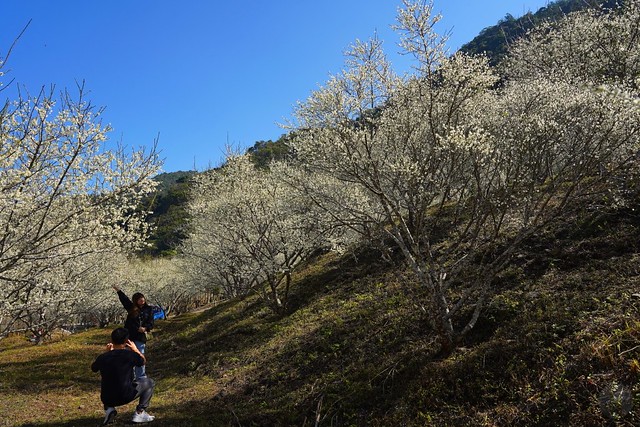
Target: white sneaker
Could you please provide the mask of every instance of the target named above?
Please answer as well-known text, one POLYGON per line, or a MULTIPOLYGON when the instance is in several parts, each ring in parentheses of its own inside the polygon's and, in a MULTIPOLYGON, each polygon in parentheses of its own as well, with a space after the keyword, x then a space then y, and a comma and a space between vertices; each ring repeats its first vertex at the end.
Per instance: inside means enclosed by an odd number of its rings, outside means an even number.
POLYGON ((132 421, 134 423, 144 423, 153 421, 155 417, 150 415, 145 411, 139 413, 136 411, 133 416, 132 421))
POLYGON ((105 411, 105 417, 103 421, 102 425, 106 425, 110 423, 114 420, 117 413, 116 409, 113 407, 108 407, 105 411))

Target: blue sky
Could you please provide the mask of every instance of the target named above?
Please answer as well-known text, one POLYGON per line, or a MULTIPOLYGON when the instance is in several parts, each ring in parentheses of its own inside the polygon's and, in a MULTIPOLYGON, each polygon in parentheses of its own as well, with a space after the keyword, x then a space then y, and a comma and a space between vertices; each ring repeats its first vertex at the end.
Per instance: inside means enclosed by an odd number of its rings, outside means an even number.
MULTIPOLYGON (((42 86, 75 89, 75 81, 84 81, 93 105, 106 107, 102 120, 114 128, 109 139, 135 147, 150 145, 157 136, 165 171, 200 169, 220 165, 226 143, 245 150, 259 140, 276 140, 284 131, 278 125, 290 117, 296 102, 305 99, 343 66, 343 53, 355 39, 366 40, 375 33, 384 41, 387 53, 399 70, 406 69, 405 58, 397 55, 397 38, 391 29, 400 0, 228 0, 184 0, 180 2, 164 0, 106 1, 67 0, 23 0, 4 2, 0 16, 0 57, 4 57, 15 38, 30 19, 30 25, 15 46, 5 67, 4 84, 11 78, 34 95, 42 86)), ((548 5, 548 0, 434 0, 435 10, 444 14, 439 31, 452 31, 449 47, 452 52, 509 13, 516 17, 548 5)), ((11 92, 5 89, 0 98, 11 97, 11 92)))

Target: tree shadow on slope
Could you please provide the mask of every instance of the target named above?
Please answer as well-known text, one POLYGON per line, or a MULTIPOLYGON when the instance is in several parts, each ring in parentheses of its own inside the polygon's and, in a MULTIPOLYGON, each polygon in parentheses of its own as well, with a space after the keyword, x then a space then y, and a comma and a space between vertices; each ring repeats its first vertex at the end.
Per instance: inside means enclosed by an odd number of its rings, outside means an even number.
POLYGON ((231 355, 243 352, 247 348, 269 338, 270 334, 268 324, 246 322, 247 317, 255 314, 261 309, 260 305, 246 299, 235 299, 220 304, 203 312, 195 313, 186 313, 173 319, 155 333, 149 351, 149 365, 153 366, 158 378, 163 378, 173 376, 190 375, 209 363, 209 354, 224 354, 231 355))
MULTIPOLYGON (((255 298, 229 301, 204 312, 179 316, 158 328, 148 352, 150 375, 160 381, 179 382, 180 378, 208 376, 220 387, 201 399, 178 405, 169 414, 176 426, 183 411, 196 419, 219 419, 221 425, 297 425, 314 420, 317 414, 362 413, 389 399, 389 393, 379 393, 379 387, 389 392, 390 379, 405 364, 404 359, 415 359, 410 348, 422 340, 422 319, 397 277, 374 251, 362 251, 357 256, 323 258, 323 266, 304 272, 294 285, 292 312, 286 316, 273 315, 255 298), (249 360, 247 354, 257 355, 258 360, 249 360), (320 400, 325 402, 324 408, 318 408, 320 400)), ((418 344, 423 352, 430 353, 423 344, 418 344)))
POLYGON ((378 271, 388 269, 390 265, 379 262, 380 256, 374 251, 361 251, 351 256, 333 257, 329 254, 320 255, 315 261, 320 264, 310 264, 295 281, 292 287, 287 314, 281 315, 271 312, 256 295, 227 301, 205 311, 197 313, 186 313, 173 319, 155 330, 148 351, 149 363, 160 378, 165 376, 190 374, 194 372, 207 373, 212 362, 218 367, 226 365, 248 350, 261 346, 276 335, 279 323, 321 296, 329 294, 337 289, 349 293, 353 291, 354 279, 378 271), (185 353, 189 354, 188 358, 183 357, 185 353), (164 337, 171 337, 168 341, 164 337))
POLYGON ((347 279, 344 285, 317 296, 305 306, 301 306, 293 319, 285 318, 280 321, 280 329, 291 334, 278 339, 287 341, 282 345, 261 344, 269 348, 260 359, 257 367, 249 371, 245 378, 224 388, 225 392, 217 395, 219 402, 234 409, 234 413, 243 425, 302 425, 311 423, 318 417, 336 425, 355 422, 366 426, 366 414, 380 407, 389 408, 402 399, 402 385, 405 381, 396 382, 392 379, 405 370, 410 361, 421 360, 426 363, 435 350, 430 340, 424 339, 423 320, 392 272, 347 279))
MULTIPOLYGON (((324 263, 309 266, 292 290, 289 316, 274 316, 255 299, 237 301, 185 319, 171 327, 172 340, 178 347, 164 363, 164 376, 209 375, 221 387, 205 397, 162 409, 175 425, 311 425, 318 419, 324 425, 475 425, 483 413, 496 416, 497 426, 519 419, 530 426, 529 405, 523 398, 552 393, 539 381, 554 366, 553 356, 560 354, 559 342, 571 343, 581 327, 580 317, 599 308, 591 296, 602 286, 593 279, 605 273, 594 273, 592 260, 629 256, 636 249, 624 239, 639 237, 636 222, 610 222, 608 232, 596 227, 587 232, 574 224, 536 235, 524 246, 512 269, 521 270, 520 276, 503 278, 497 296, 484 312, 468 348, 459 349, 446 359, 438 359, 424 318, 416 304, 416 295, 408 291, 401 271, 379 262, 379 253, 364 251, 370 256, 322 258, 324 263), (562 271, 564 279, 545 284, 544 277, 556 270, 562 271), (279 337, 286 328, 298 328, 295 337, 279 337), (247 352, 263 356, 255 360, 246 360, 247 352), (280 346, 270 344, 275 338, 288 340, 280 346), (574 233, 575 239, 559 238, 564 233, 574 233), (525 390, 533 385, 540 388, 528 395, 525 390), (578 259, 582 262, 571 266, 564 262, 578 259), (226 380, 220 372, 239 377, 226 380), (272 352, 258 353, 263 346, 272 352), (178 328, 193 329, 179 334, 178 328)), ((557 421, 571 413, 574 403, 558 402, 552 409, 534 408, 540 417, 557 421)), ((156 348, 158 354, 171 351, 169 342, 164 341, 156 348)))
POLYGON ((321 295, 325 295, 339 289, 354 290, 358 279, 392 270, 394 266, 391 262, 383 260, 381 252, 375 248, 363 246, 341 255, 333 253, 323 253, 309 261, 306 269, 300 269, 302 279, 298 280, 292 288, 289 296, 288 309, 289 314, 293 313, 302 308, 307 306, 321 295))

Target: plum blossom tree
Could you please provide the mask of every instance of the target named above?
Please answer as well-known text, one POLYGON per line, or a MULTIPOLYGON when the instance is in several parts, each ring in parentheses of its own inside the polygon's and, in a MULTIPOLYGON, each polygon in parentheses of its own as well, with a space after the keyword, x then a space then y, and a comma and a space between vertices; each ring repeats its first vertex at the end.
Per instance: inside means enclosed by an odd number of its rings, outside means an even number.
POLYGON ((229 166, 224 170, 209 170, 195 177, 192 193, 188 207, 192 228, 188 239, 182 244, 181 251, 184 257, 185 272, 190 278, 192 283, 211 284, 218 287, 225 297, 243 297, 256 285, 258 278, 256 272, 257 268, 247 253, 243 250, 241 238, 236 229, 243 227, 238 222, 230 228, 226 226, 237 218, 228 210, 234 208, 226 196, 235 196, 234 179, 241 179, 237 176, 230 178, 226 176, 229 166))
MULTIPOLYGON (((203 295, 210 294, 212 290, 205 287, 200 283, 193 282, 183 267, 182 260, 178 257, 147 258, 140 259, 134 258, 127 261, 121 269, 120 278, 128 292, 142 292, 146 297, 149 304, 162 306, 166 315, 179 314, 189 308, 191 302, 195 299, 201 299, 203 295)), ((122 313, 121 306, 118 300, 112 295, 111 300, 116 303, 122 313)))
POLYGON ((569 82, 576 84, 613 84, 638 91, 640 86, 640 1, 623 1, 621 6, 606 13, 599 10, 590 9, 572 13, 562 20, 542 23, 536 27, 525 37, 510 47, 508 56, 502 67, 508 78, 519 79, 543 77, 549 80, 569 82))
MULTIPOLYGON (((181 250, 182 256, 181 261, 185 274, 190 282, 196 286, 206 289, 217 289, 226 298, 242 297, 247 295, 256 284, 257 278, 254 273, 254 269, 246 257, 239 253, 235 240, 231 238, 222 239, 217 236, 224 236, 225 228, 215 222, 211 222, 207 227, 198 227, 191 231, 188 239, 182 245, 181 250)), ((193 204, 191 214, 198 215, 197 219, 191 221, 195 224, 206 224, 207 219, 206 212, 201 205, 197 207, 193 204)))
POLYGON ((84 98, 84 88, 79 84, 77 98, 66 91, 57 99, 53 90, 43 90, 35 97, 20 97, 14 101, 8 100, 0 115, 0 337, 29 325, 30 330, 37 327, 37 319, 46 311, 49 317, 68 312, 87 295, 83 283, 94 276, 102 263, 101 259, 140 248, 147 232, 144 209, 140 209, 140 201, 155 187, 150 177, 158 171, 160 164, 154 147, 150 150, 130 150, 120 146, 110 149, 105 146, 110 127, 101 125, 100 111, 84 98))
POLYGON ((290 167, 282 163, 271 163, 268 170, 256 168, 248 156, 229 156, 222 169, 200 175, 196 180, 193 200, 190 209, 194 232, 185 245, 185 252, 201 267, 208 264, 209 277, 217 281, 225 292, 230 296, 246 293, 250 290, 258 293, 271 309, 279 313, 286 311, 293 270, 315 252, 329 245, 333 230, 323 221, 325 214, 281 177, 291 173, 290 167))
POLYGON ((39 343, 57 329, 66 329, 72 331, 92 325, 105 325, 121 320, 122 309, 120 304, 116 305, 110 284, 117 283, 122 280, 122 268, 128 263, 127 252, 111 252, 107 258, 103 253, 96 252, 71 261, 38 277, 39 285, 32 288, 23 308, 23 313, 18 322, 18 330, 25 329, 31 333, 35 342, 39 343))
POLYGON ((542 77, 533 80, 514 78, 504 88, 497 88, 498 77, 483 57, 445 56, 442 40, 432 30, 439 17, 432 17, 432 3, 404 1, 397 18, 404 49, 418 60, 417 74, 400 79, 393 74, 376 38, 367 43, 356 42, 348 54, 345 69, 296 109, 296 131, 291 143, 304 170, 341 184, 325 185, 308 181, 304 187, 310 197, 344 225, 360 232, 366 239, 377 238, 392 251, 397 248, 430 296, 425 309, 444 351, 449 351, 474 327, 490 293, 491 284, 524 239, 554 219, 586 193, 600 187, 617 169, 630 161, 633 148, 637 147, 640 118, 634 97, 624 90, 602 91, 542 77))

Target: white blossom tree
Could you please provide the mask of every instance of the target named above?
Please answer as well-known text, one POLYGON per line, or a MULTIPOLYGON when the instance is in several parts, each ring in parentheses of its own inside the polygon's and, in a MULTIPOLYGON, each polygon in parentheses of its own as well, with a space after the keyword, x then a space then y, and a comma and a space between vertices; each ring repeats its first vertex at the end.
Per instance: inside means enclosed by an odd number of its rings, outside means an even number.
MULTIPOLYGON (((185 274, 186 270, 180 257, 162 258, 132 258, 121 269, 120 277, 123 289, 130 293, 141 292, 145 295, 149 304, 162 306, 166 315, 179 314, 189 308, 194 299, 201 299, 204 295, 211 294, 212 290, 205 287, 200 283, 193 281, 189 274, 185 274)), ((113 295, 113 299, 121 309, 119 301, 113 295)))
POLYGON ((257 169, 247 156, 230 156, 220 170, 203 174, 196 179, 194 198, 190 207, 190 215, 193 221, 193 236, 185 243, 185 252, 198 261, 197 265, 203 266, 202 260, 209 264, 210 277, 217 278, 222 288, 231 295, 240 294, 249 290, 257 292, 273 311, 281 313, 286 310, 293 270, 316 251, 329 245, 330 237, 334 231, 322 218, 327 215, 286 182, 282 177, 293 174, 289 166, 283 163, 271 163, 269 170, 257 169))
POLYGON ((575 84, 591 83, 596 85, 609 83, 639 91, 640 84, 640 3, 636 0, 623 1, 621 6, 606 13, 600 10, 589 9, 569 14, 565 19, 539 24, 524 37, 509 48, 509 54, 502 67, 508 78, 521 79, 543 77, 547 80, 569 82, 575 84))
MULTIPOLYGON (((181 252, 184 257, 185 272, 194 283, 213 284, 219 288, 225 297, 242 297, 255 287, 258 281, 257 267, 243 248, 241 238, 237 230, 242 228, 231 210, 235 208, 227 196, 235 197, 242 189, 234 190, 234 180, 243 181, 239 174, 227 177, 227 170, 209 170, 195 177, 188 209, 191 220, 191 231, 189 237, 182 245, 181 252), (232 222, 231 228, 226 227, 232 222)), ((254 171, 248 168, 249 173, 254 171)))
POLYGON ((418 60, 418 74, 401 80, 392 74, 377 38, 367 43, 356 42, 348 56, 345 70, 299 105, 296 112, 297 126, 293 143, 302 168, 344 184, 329 186, 308 183, 305 187, 314 200, 344 224, 370 238, 377 235, 381 240, 393 242, 389 249, 398 248, 422 285, 429 291, 430 298, 425 309, 444 351, 450 351, 475 325, 490 293, 490 284, 525 238, 561 214, 586 192, 595 190, 618 168, 629 161, 638 141, 639 117, 635 98, 624 90, 600 91, 551 79, 512 79, 504 89, 496 89, 497 76, 483 57, 445 56, 442 40, 433 33, 432 3, 404 1, 404 8, 399 10, 397 27, 402 37, 401 46, 418 60))
POLYGON ((30 295, 26 298, 18 324, 17 330, 25 329, 31 333, 35 342, 39 343, 57 329, 65 329, 71 331, 97 325, 104 326, 122 319, 122 307, 114 297, 111 285, 122 280, 122 267, 127 264, 127 254, 123 252, 111 252, 107 258, 100 251, 73 259, 57 268, 48 271, 36 279, 39 283, 28 291, 30 295))
POLYGON ((141 201, 155 186, 150 178, 160 167, 154 147, 150 150, 130 151, 123 147, 106 148, 109 126, 102 126, 100 119, 101 111, 85 100, 83 87, 78 85, 78 95, 74 98, 66 91, 56 98, 54 90, 41 90, 36 97, 21 96, 15 101, 8 100, 0 115, 0 337, 24 327, 26 321, 33 330, 38 307, 49 306, 48 313, 66 313, 61 304, 75 305, 87 290, 80 284, 100 267, 103 258, 140 248, 147 232, 141 201))

